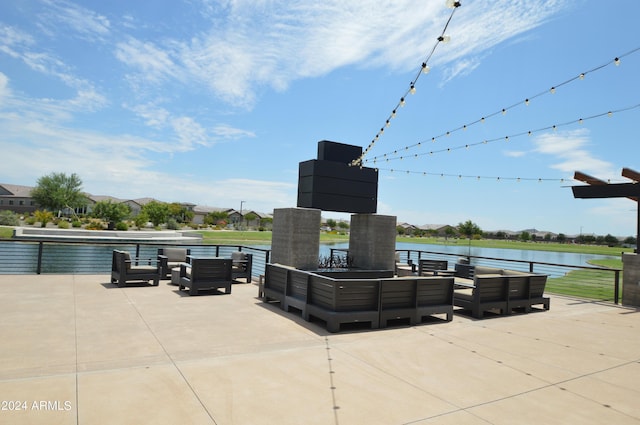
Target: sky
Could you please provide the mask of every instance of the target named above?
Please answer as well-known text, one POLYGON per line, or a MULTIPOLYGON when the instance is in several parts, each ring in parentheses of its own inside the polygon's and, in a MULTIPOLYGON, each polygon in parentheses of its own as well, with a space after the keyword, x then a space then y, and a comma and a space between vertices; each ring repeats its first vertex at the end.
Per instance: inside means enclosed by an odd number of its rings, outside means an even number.
MULTIPOLYGON (((630 182, 621 175, 623 166, 640 171, 640 82, 640 1, 622 0, 614 3, 592 0, 463 0, 457 9, 447 8, 444 0, 250 0, 183 0, 123 1, 20 0, 0 2, 0 184, 35 186, 38 178, 54 172, 79 175, 85 192, 127 199, 150 197, 163 201, 266 212, 297 206, 298 163, 316 158, 318 141, 329 140, 367 148, 362 165, 379 169, 378 214, 397 216, 398 223, 456 225, 469 219, 486 231, 535 229, 559 233, 636 236, 637 203, 627 199, 573 199, 574 170, 614 183, 630 182), (419 73, 425 61, 431 72, 419 73), (447 43, 437 41, 442 34, 451 40, 447 43), (414 81, 416 93, 407 92, 414 81)), ((349 214, 324 212, 323 218, 348 218, 349 214)))

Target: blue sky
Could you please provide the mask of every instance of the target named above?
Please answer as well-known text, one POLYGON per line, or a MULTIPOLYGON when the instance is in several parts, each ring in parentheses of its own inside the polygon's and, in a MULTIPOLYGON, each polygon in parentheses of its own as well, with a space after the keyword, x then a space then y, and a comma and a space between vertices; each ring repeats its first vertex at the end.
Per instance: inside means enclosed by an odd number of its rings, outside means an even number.
MULTIPOLYGON (((443 0, 277 1, 216 0, 94 1, 25 0, 0 3, 0 183, 31 185, 50 172, 78 173, 87 192, 124 198, 152 197, 163 201, 240 208, 265 212, 296 205, 298 162, 316 158, 318 140, 330 140, 367 147, 385 123, 434 47, 428 62, 431 71, 418 77, 416 89, 363 159, 366 166, 380 168, 378 212, 414 224, 454 224, 471 219, 485 230, 534 228, 567 234, 590 233, 627 236, 636 234, 636 203, 627 199, 575 200, 569 188, 575 170, 620 183, 622 167, 639 170, 640 66, 640 1, 622 0, 614 3, 592 0, 467 0, 456 10, 447 29, 450 43, 436 43, 452 11, 443 0)), ((325 213, 325 217, 345 218, 347 214, 325 213)))

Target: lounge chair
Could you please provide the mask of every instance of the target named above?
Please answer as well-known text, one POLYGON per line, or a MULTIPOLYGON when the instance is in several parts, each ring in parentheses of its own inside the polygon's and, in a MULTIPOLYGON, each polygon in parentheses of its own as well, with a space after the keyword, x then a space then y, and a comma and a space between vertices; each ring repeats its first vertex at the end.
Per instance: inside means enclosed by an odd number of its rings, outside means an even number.
POLYGON ((161 274, 162 279, 171 277, 171 270, 180 266, 181 263, 187 262, 187 256, 191 254, 190 249, 186 248, 169 247, 167 248, 158 248, 158 260, 160 264, 161 274))
POLYGON ((224 288, 226 294, 230 294, 232 285, 232 260, 224 258, 204 258, 190 257, 190 264, 183 263, 180 267, 180 271, 179 290, 189 288, 189 295, 197 295, 199 290, 203 290, 224 288))
POLYGON ((124 287, 129 282, 147 282, 152 281, 154 286, 159 286, 160 270, 156 260, 150 259, 146 259, 132 258, 128 251, 114 250, 112 256, 112 260, 111 283, 117 283, 119 287, 124 287), (141 265, 139 262, 144 262, 147 264, 141 265))
POLYGON ((241 252, 233 252, 231 256, 232 262, 232 272, 233 280, 240 278, 246 278, 246 282, 250 284, 252 277, 252 254, 241 252))
POLYGON ((418 276, 431 276, 435 275, 437 271, 442 270, 447 270, 448 264, 447 260, 420 259, 418 265, 418 276))

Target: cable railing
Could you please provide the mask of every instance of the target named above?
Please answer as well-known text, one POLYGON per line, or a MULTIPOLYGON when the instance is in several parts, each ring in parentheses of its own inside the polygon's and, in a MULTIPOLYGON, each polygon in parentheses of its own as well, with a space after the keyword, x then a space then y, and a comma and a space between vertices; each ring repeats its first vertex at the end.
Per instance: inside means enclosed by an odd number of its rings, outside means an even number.
MULTIPOLYGON (((134 257, 156 259, 158 248, 171 244, 135 242, 130 241, 101 243, 76 241, 24 241, 6 240, 0 242, 0 274, 109 274, 111 270, 112 253, 114 249, 128 250, 134 257)), ((456 262, 467 261, 473 265, 487 266, 548 275, 546 290, 550 293, 554 293, 617 303, 620 301, 621 270, 594 266, 582 266, 524 260, 519 260, 419 250, 403 249, 397 251, 401 263, 417 263, 421 258, 447 260, 451 269, 456 262)), ((240 245, 179 244, 182 247, 189 248, 192 255, 205 256, 230 257, 232 252, 239 251, 253 254, 252 276, 257 278, 265 273, 266 265, 270 260, 271 249, 240 245)), ((335 264, 348 264, 347 258, 348 250, 341 248, 330 248, 330 267, 335 264)))
MULTIPOLYGON (((147 259, 157 259, 158 248, 166 247, 170 244, 123 242, 111 241, 107 243, 102 243, 75 241, 21 241, 7 240, 0 242, 0 274, 107 274, 111 273, 112 251, 116 249, 129 251, 133 257, 147 259)), ((191 255, 202 256, 231 257, 232 252, 240 251, 253 254, 252 265, 252 275, 257 277, 263 274, 270 257, 270 250, 242 245, 221 245, 182 244, 178 246, 191 249, 191 255)))
MULTIPOLYGON (((499 258, 418 250, 403 249, 395 251, 399 256, 399 263, 411 263, 418 264, 420 259, 447 260, 451 270, 456 262, 463 262, 474 265, 500 268, 548 275, 546 288, 546 292, 610 302, 618 304, 620 300, 621 269, 617 269, 594 266, 585 266, 499 258)), ((330 252, 331 261, 338 263, 347 263, 348 249, 334 248, 330 252)))

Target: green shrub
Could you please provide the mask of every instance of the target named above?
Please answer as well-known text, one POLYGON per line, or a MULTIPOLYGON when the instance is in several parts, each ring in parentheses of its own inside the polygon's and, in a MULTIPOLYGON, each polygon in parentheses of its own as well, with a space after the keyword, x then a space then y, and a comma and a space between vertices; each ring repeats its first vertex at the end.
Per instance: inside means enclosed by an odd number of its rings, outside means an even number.
POLYGON ((177 230, 181 227, 180 226, 175 218, 169 218, 167 221, 167 229, 172 230, 177 230))
POLYGON ((116 230, 121 231, 127 231, 128 229, 128 225, 126 222, 122 221, 116 223, 115 228, 116 230))
POLYGON ((61 229, 68 229, 70 228, 70 224, 68 221, 64 220, 59 220, 57 224, 57 227, 61 229))
POLYGON ((84 227, 88 230, 104 230, 104 226, 102 222, 98 220, 92 220, 84 227))
POLYGON ((18 226, 19 224, 19 218, 17 214, 13 212, 8 210, 3 210, 5 211, 0 211, 0 225, 14 226, 18 226))
POLYGON ((28 225, 34 225, 36 222, 36 218, 34 216, 30 216, 25 219, 25 223, 28 225))
POLYGON ((78 228, 82 227, 82 222, 78 220, 73 220, 71 224, 73 228, 78 228))

